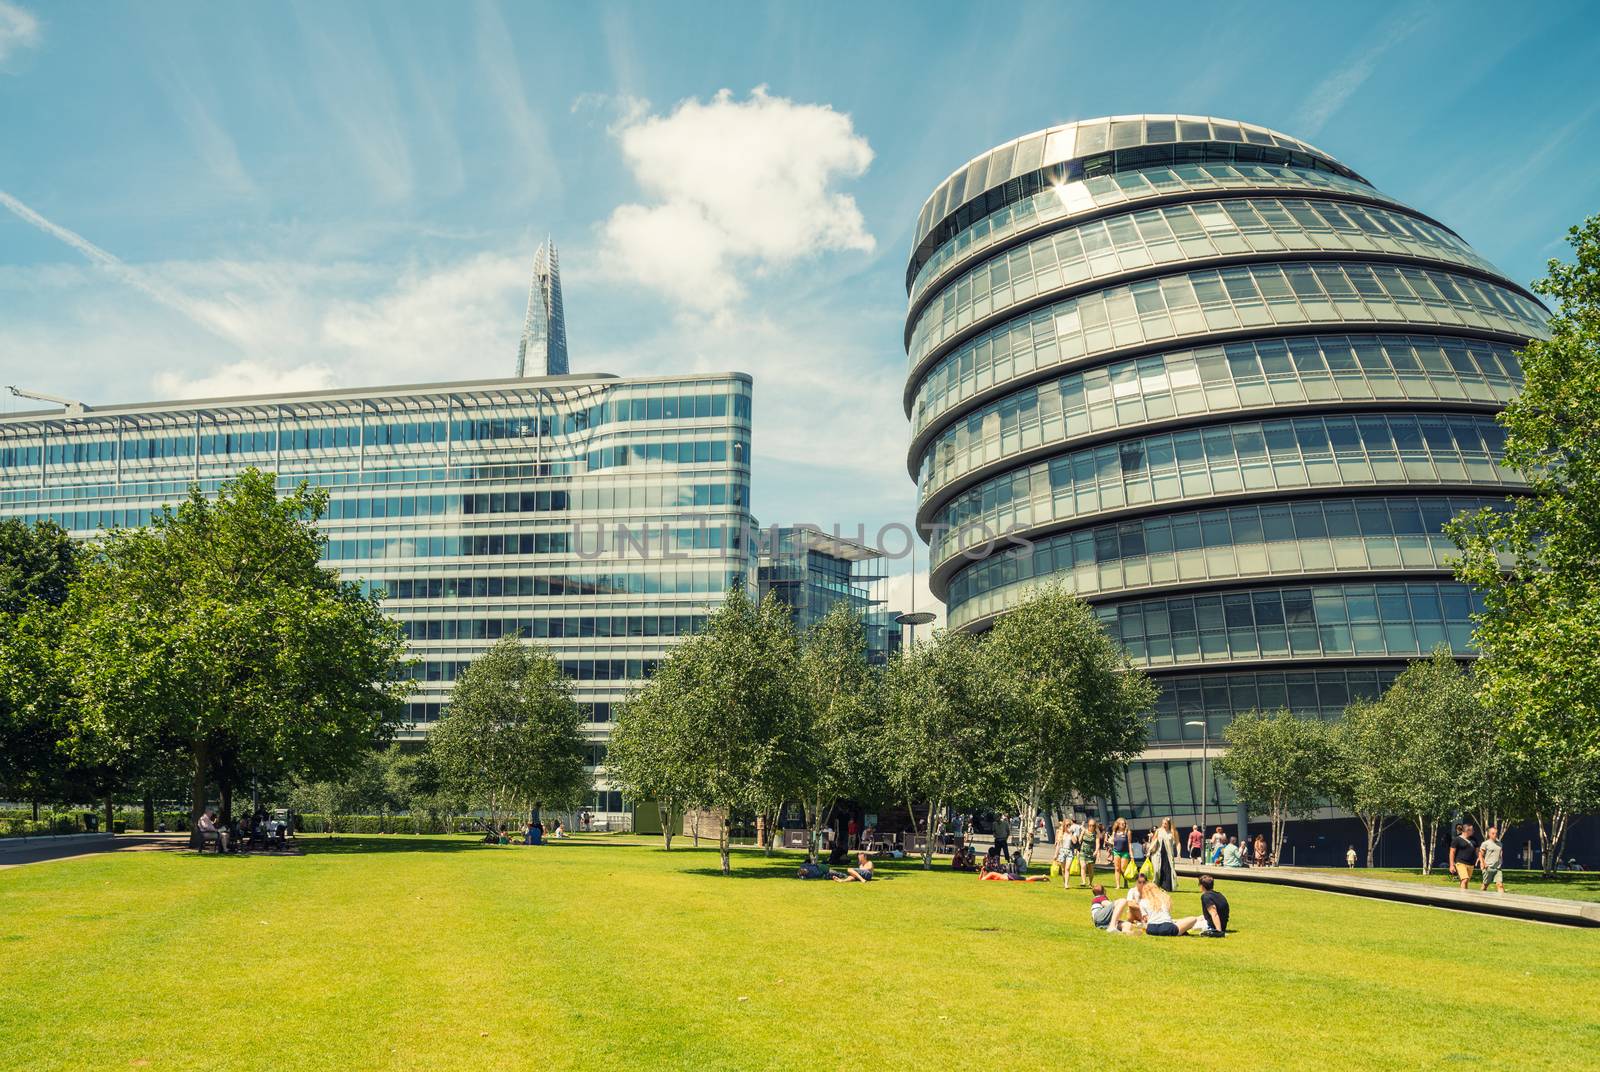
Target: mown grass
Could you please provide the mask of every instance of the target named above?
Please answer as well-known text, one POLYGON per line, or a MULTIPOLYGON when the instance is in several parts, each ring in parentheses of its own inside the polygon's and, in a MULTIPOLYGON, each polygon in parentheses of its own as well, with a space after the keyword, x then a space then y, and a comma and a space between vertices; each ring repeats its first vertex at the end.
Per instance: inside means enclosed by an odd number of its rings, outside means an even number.
MULTIPOLYGON (((734 878, 718 876, 714 850, 664 852, 645 839, 582 838, 542 848, 480 846, 462 838, 304 838, 310 852, 297 858, 195 856, 189 853, 119 853, 23 867, 0 873, 0 1068, 9 1070, 160 1069, 336 1070, 669 1069, 956 1068, 1222 1065, 1230 1069, 1405 1069, 1569 1067, 1600 1053, 1600 933, 1225 880, 1238 932, 1223 941, 1110 937, 1088 927, 1085 893, 1051 884, 999 884, 889 861, 871 886, 792 881, 795 858, 738 853, 734 878)), ((1176 907, 1195 912, 1198 893, 1187 879, 1176 907)))

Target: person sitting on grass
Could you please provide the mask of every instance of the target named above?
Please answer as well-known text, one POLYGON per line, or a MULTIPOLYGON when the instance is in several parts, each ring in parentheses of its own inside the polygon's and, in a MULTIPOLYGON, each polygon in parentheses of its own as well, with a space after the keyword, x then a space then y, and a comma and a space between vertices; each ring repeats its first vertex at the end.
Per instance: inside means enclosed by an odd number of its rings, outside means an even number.
POLYGON ((976 864, 972 848, 959 840, 954 849, 951 862, 952 870, 970 872, 975 870, 976 864))
POLYGON ((1136 877, 1135 888, 1144 922, 1143 930, 1146 935, 1156 937, 1182 936, 1199 924, 1200 920, 1198 916, 1175 919, 1171 914, 1171 895, 1158 884, 1141 873, 1136 877))
POLYGON ((563 839, 568 836, 565 830, 563 821, 558 819, 555 824, 552 834, 552 839, 563 839))
POLYGON ((1214 890, 1214 875, 1203 874, 1198 878, 1201 889, 1201 911, 1200 922, 1193 928, 1193 932, 1205 937, 1224 937, 1227 932, 1229 916, 1229 904, 1225 896, 1214 890))
POLYGON ((871 857, 865 852, 859 852, 858 857, 858 866, 841 873, 836 873, 831 876, 834 881, 851 882, 870 882, 873 877, 873 863, 871 857))
POLYGON ((988 850, 980 865, 979 872, 985 874, 992 873, 1003 873, 1006 865, 999 846, 992 844, 988 850))
POLYGON ((1008 878, 1012 881, 1032 882, 1037 881, 1048 881, 1048 876, 1036 875, 1030 875, 1028 865, 1021 851, 1016 851, 1013 855, 1007 872, 1008 878))
POLYGON ((1092 891, 1093 895, 1090 905, 1091 924, 1099 930, 1107 930, 1111 923, 1116 911, 1116 904, 1106 897, 1103 884, 1095 884, 1092 891))

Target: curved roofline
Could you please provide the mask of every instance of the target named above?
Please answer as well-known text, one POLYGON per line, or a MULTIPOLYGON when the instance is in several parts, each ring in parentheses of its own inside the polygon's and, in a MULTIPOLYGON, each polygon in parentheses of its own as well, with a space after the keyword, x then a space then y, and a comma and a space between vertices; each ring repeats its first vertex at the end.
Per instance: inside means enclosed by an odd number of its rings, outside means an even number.
POLYGON ((980 160, 1035 137, 1058 134, 1066 130, 1101 122, 1144 120, 1206 122, 1218 122, 1257 129, 1299 145, 1316 154, 1343 166, 1347 166, 1336 157, 1302 139, 1281 131, 1229 117, 1171 113, 1137 113, 1131 114, 1097 116, 1058 124, 1032 131, 984 150, 953 170, 933 186, 933 190, 918 211, 925 210, 944 186, 980 160))

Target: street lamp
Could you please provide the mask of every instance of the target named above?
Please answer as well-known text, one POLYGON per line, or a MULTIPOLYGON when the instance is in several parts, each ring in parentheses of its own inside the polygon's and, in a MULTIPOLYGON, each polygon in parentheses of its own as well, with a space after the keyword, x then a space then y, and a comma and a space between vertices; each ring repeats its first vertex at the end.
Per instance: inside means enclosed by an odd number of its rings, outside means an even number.
POLYGON ((1207 800, 1209 791, 1208 770, 1208 747, 1207 724, 1204 720, 1192 720, 1185 722, 1185 726, 1196 726, 1202 729, 1202 768, 1201 799, 1201 829, 1204 834, 1207 826, 1207 800))
POLYGON ((935 620, 936 615, 931 612, 913 612, 898 614, 894 619, 896 623, 902 626, 910 626, 910 646, 914 648, 916 632, 916 626, 930 623, 935 620))

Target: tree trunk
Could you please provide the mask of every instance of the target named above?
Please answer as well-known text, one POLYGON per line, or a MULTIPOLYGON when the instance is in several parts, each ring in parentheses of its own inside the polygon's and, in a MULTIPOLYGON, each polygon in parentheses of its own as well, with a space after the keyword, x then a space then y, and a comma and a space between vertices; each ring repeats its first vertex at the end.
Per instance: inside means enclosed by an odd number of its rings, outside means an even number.
POLYGON ((191 827, 198 822, 199 817, 204 812, 207 799, 207 785, 209 770, 209 753, 203 741, 196 744, 193 758, 194 762, 191 785, 191 807, 189 816, 191 827))
POLYGON ((1536 813, 1541 845, 1542 864, 1542 873, 1546 876, 1553 876, 1560 861, 1568 831, 1570 817, 1564 808, 1556 807, 1547 812, 1542 810, 1536 813))
POLYGON ((698 850, 700 837, 700 808, 697 807, 693 815, 692 827, 693 847, 698 850))
POLYGON ((1283 837, 1287 816, 1281 806, 1275 803, 1270 813, 1270 858, 1272 866, 1279 866, 1283 844, 1283 837))
POLYGON ((1030 794, 1021 800, 1018 809, 1018 817, 1023 827, 1021 834, 1025 864, 1031 865, 1034 844, 1036 819, 1038 814, 1038 799, 1036 794, 1030 794))
POLYGON ((670 800, 658 801, 658 812, 662 826, 665 851, 671 852, 671 843, 673 835, 672 822, 673 809, 670 800))
POLYGON ((719 838, 719 847, 720 861, 722 874, 726 876, 731 874, 730 851, 731 827, 731 814, 727 814, 721 819, 719 838))
POLYGON ((1422 814, 1416 814, 1412 820, 1418 831, 1421 857, 1421 874, 1426 877, 1432 873, 1432 855, 1438 823, 1436 819, 1430 816, 1422 814))
POLYGON ((106 833, 114 833, 114 809, 112 792, 107 790, 104 801, 106 821, 105 826, 106 833))
POLYGON ((153 795, 147 791, 143 797, 143 827, 145 833, 155 833, 155 815, 153 795))
MULTIPOLYGON (((922 854, 924 869, 931 871, 935 845, 932 829, 935 816, 943 811, 938 801, 930 799, 927 806, 927 816, 924 834, 924 842, 922 854)), ((913 833, 916 834, 916 814, 913 807, 910 811, 913 823, 913 833)))

